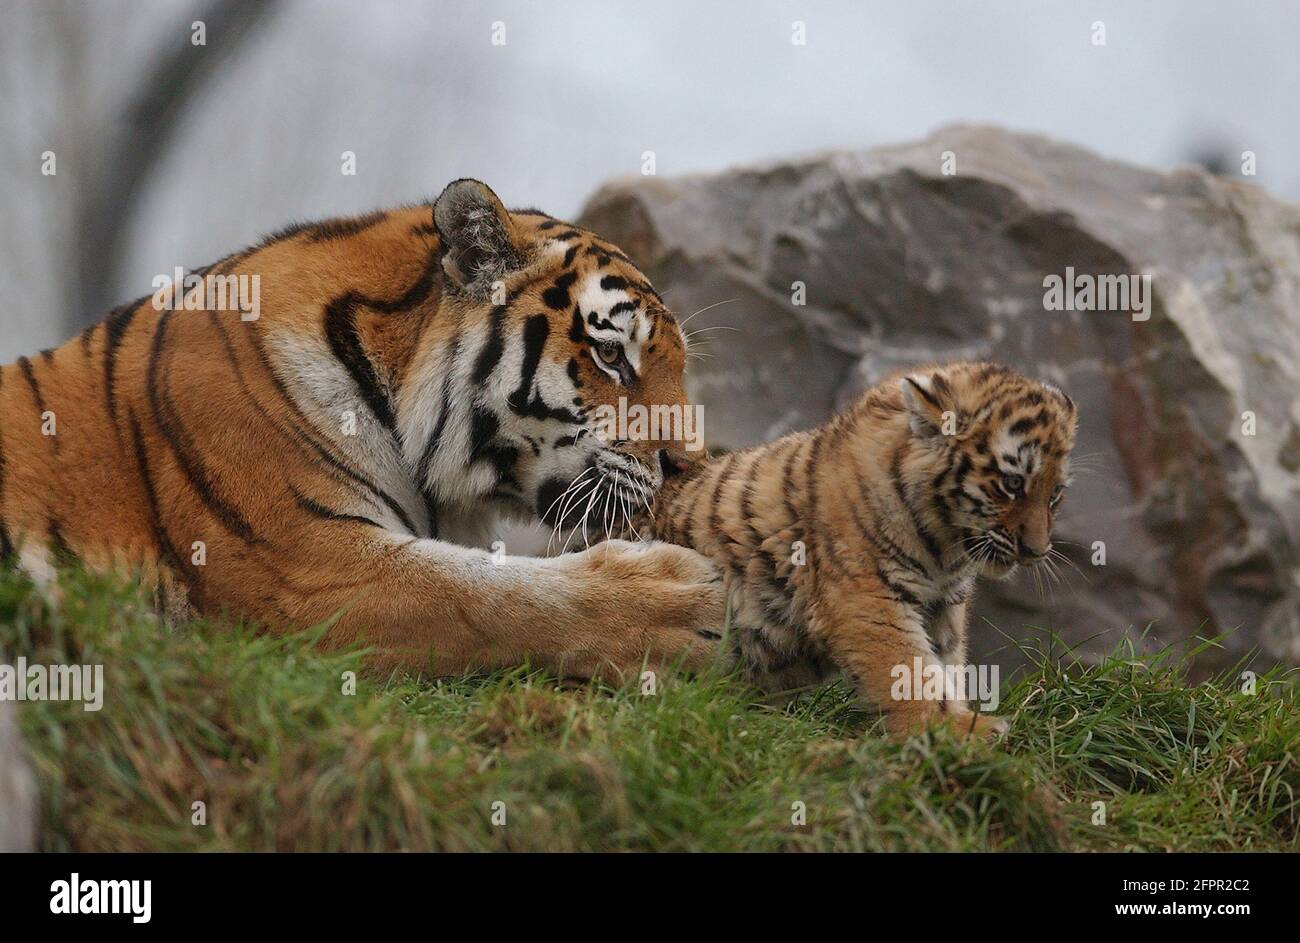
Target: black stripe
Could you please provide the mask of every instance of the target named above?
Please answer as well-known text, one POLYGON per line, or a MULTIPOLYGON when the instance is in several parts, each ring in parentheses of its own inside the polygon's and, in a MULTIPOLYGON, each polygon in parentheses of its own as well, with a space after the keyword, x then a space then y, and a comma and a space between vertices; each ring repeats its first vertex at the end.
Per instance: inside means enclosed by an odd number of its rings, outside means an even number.
MULTIPOLYGON (((550 330, 549 320, 545 314, 538 314, 528 318, 524 326, 523 337, 523 353, 520 372, 520 381, 514 392, 506 399, 510 408, 517 413, 523 413, 528 410, 531 397, 532 386, 550 330)), ((545 411, 536 418, 546 418, 545 411)), ((541 404, 540 398, 536 401, 541 404)))
MULTIPOLYGON (((670 518, 665 522, 675 530, 680 538, 677 542, 689 547, 695 547, 693 522, 698 494, 688 500, 687 495, 688 489, 702 490, 706 475, 701 474, 694 478, 683 482, 677 489, 680 527, 674 527, 675 522, 670 518)), ((668 502, 664 501, 665 509, 669 506, 668 502)))
POLYGON ((324 329, 331 351, 349 373, 371 412, 381 424, 391 432, 396 433, 396 424, 391 402, 381 383, 374 366, 364 351, 356 321, 356 313, 362 297, 358 294, 350 291, 327 304, 324 317, 324 329))
POLYGON ((335 240, 355 235, 375 226, 387 219, 388 214, 384 211, 375 211, 358 217, 332 219, 317 223, 306 228, 306 241, 313 243, 317 243, 335 240))
POLYGON ((756 451, 744 477, 740 492, 740 516, 746 527, 750 542, 746 545, 752 548, 761 548, 764 538, 754 524, 752 501, 755 489, 755 479, 762 467, 766 464, 765 457, 761 451, 756 451))
POLYGON ((507 398, 507 406, 518 415, 544 421, 552 421, 573 425, 581 424, 583 417, 567 407, 555 407, 548 405, 539 393, 533 393, 533 383, 550 330, 549 319, 545 314, 538 314, 530 317, 525 324, 523 335, 523 351, 519 385, 507 398))
POLYGON ((501 444, 495 438, 500 426, 498 418, 491 411, 475 407, 472 412, 469 463, 485 458, 493 465, 498 481, 516 484, 513 472, 518 456, 518 450, 512 446, 501 444))
POLYGON ((806 503, 808 522, 805 532, 811 539, 806 541, 807 565, 816 572, 824 565, 833 570, 844 572, 845 568, 831 546, 819 515, 818 479, 815 470, 831 428, 823 425, 814 435, 809 453, 803 467, 805 481, 804 486, 808 496, 806 503), (820 552, 823 548, 828 551, 824 554, 820 552))
POLYGON ((438 539, 440 534, 439 507, 431 491, 424 485, 420 483, 419 488, 429 524, 429 533, 431 538, 438 539))
POLYGON ((544 291, 542 297, 543 303, 548 307, 554 310, 566 310, 571 302, 569 289, 577 279, 577 272, 569 271, 560 275, 551 286, 544 291))
POLYGON ((974 466, 969 454, 963 453, 954 471, 950 462, 943 473, 935 478, 932 489, 942 525, 949 530, 955 529, 955 525, 948 499, 957 500, 964 496, 964 484, 967 476, 974 466), (942 489, 943 478, 951 472, 954 477, 954 486, 946 494, 942 489))
POLYGON ((500 424, 496 415, 487 410, 477 407, 472 410, 469 458, 470 463, 474 462, 484 454, 498 431, 500 424))
POLYGON ((73 551, 64 538, 61 525, 57 519, 52 517, 48 520, 47 533, 55 565, 61 568, 65 568, 78 565, 81 561, 77 554, 73 551))
POLYGON ((33 367, 29 358, 25 356, 20 356, 17 362, 30 388, 37 406, 38 413, 42 414, 46 411, 43 396, 39 384, 35 377, 33 367))
POLYGON ((898 445, 895 449, 891 458, 891 474, 896 494, 908 514, 914 530, 928 553, 938 567, 942 569, 942 551, 937 541, 924 524, 908 496, 903 482, 901 466, 903 447, 898 445))
POLYGON ((439 417, 434 430, 424 448, 417 464, 417 484, 422 490, 427 488, 430 471, 441 442, 452 405, 450 397, 452 380, 455 374, 460 354, 461 334, 458 328, 453 335, 449 346, 447 359, 448 367, 444 373, 441 388, 439 417))
POLYGON ((401 296, 390 301, 371 298, 354 291, 349 291, 331 301, 324 310, 324 330, 332 352, 348 371, 373 414, 396 438, 396 422, 389 396, 381 382, 373 364, 365 353, 356 320, 357 309, 364 307, 389 315, 404 312, 428 299, 434 285, 438 259, 431 254, 422 274, 401 296))
POLYGON ((114 370, 118 349, 129 326, 137 310, 148 295, 133 302, 128 302, 112 310, 104 321, 105 332, 104 349, 105 402, 110 422, 116 422, 116 398, 114 370))
MULTIPOLYGON (((39 419, 44 423, 44 415, 47 409, 41 388, 35 376, 33 365, 28 357, 22 355, 17 361, 32 392, 36 405, 39 419)), ((42 437, 51 438, 54 451, 58 452, 61 444, 56 430, 56 435, 42 437)))
POLYGON ((721 549, 727 549, 730 542, 727 534, 723 530, 719 509, 722 492, 728 481, 730 473, 739 453, 732 452, 727 455, 719 468, 717 483, 711 495, 707 522, 712 535, 718 540, 721 549))
POLYGON ((260 336, 253 330, 249 335, 256 355, 264 370, 271 379, 277 393, 295 414, 298 422, 289 425, 327 464, 367 490, 387 506, 411 534, 419 533, 399 503, 368 477, 356 471, 328 448, 328 444, 321 441, 323 437, 290 394, 269 360, 261 344, 260 336))
POLYGON ((875 549, 879 555, 889 558, 894 563, 923 577, 929 578, 929 569, 920 562, 900 548, 886 535, 875 528, 869 529, 869 523, 861 517, 858 507, 850 505, 852 515, 867 540, 875 549))
POLYGON ((1022 435, 1040 426, 1047 425, 1049 421, 1049 417, 1047 412, 1044 408, 1033 416, 1024 418, 1018 421, 1010 427, 1008 431, 1012 435, 1022 435))
POLYGON ((783 505, 791 525, 798 520, 799 514, 791 496, 791 488, 794 466, 804 442, 796 439, 783 468, 782 477, 783 505))
POLYGON ((197 573, 191 571, 183 565, 181 558, 171 541, 162 519, 156 489, 150 472, 148 456, 143 440, 139 423, 132 408, 128 413, 137 468, 145 495, 155 544, 163 561, 187 587, 198 601, 197 573))
POLYGON ((941 403, 923 386, 910 378, 906 378, 909 385, 924 399, 937 409, 942 409, 941 403))
POLYGON ((367 525, 382 529, 381 525, 363 516, 334 511, 302 494, 294 485, 290 484, 289 488, 300 508, 320 518, 332 521, 358 523, 367 525))
POLYGON ((894 582, 885 575, 877 560, 875 567, 875 572, 878 579, 884 586, 900 600, 913 607, 920 608, 920 601, 913 593, 906 588, 894 582))
POLYGON ((508 310, 508 303, 494 307, 490 314, 489 335, 476 360, 471 382, 478 385, 482 384, 488 377, 504 353, 503 325, 505 316, 508 310))
POLYGON ((337 476, 341 476, 364 488, 390 508, 410 534, 418 533, 402 507, 366 478, 355 472, 312 436, 294 423, 283 424, 262 405, 248 384, 233 345, 216 311, 208 311, 209 319, 220 337, 245 400, 251 403, 258 413, 281 434, 297 441, 300 447, 306 447, 317 454, 337 476))
POLYGON ((160 371, 161 359, 166 343, 166 332, 173 310, 163 311, 155 328, 147 368, 146 387, 154 420, 191 486, 203 502, 229 531, 250 544, 257 541, 250 524, 241 514, 218 495, 211 475, 201 460, 191 455, 189 437, 163 392, 160 371))
POLYGON ((947 378, 943 374, 937 373, 931 374, 931 384, 936 393, 945 397, 952 399, 953 389, 947 378))

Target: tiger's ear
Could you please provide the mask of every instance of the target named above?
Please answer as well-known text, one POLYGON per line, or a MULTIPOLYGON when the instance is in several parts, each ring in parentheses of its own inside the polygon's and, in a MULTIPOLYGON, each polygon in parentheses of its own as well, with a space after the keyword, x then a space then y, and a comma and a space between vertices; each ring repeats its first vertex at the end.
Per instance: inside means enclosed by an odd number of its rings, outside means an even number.
POLYGON ((960 430, 960 416, 953 387, 942 374, 917 373, 900 378, 899 387, 913 433, 922 438, 956 435, 960 430))
POLYGON ((493 283, 521 266, 523 256, 510 214, 493 191, 480 181, 466 178, 454 181, 445 188, 433 205, 433 222, 443 246, 442 266, 448 278, 472 297, 487 298, 491 296, 493 283))

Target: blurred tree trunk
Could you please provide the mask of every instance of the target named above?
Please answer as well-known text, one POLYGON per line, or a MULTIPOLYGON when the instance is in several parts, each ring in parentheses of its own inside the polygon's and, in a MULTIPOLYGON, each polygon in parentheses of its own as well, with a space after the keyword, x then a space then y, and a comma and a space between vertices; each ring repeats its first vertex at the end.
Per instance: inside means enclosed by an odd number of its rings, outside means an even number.
MULTIPOLYGON (((174 134, 183 123, 183 111, 193 103, 208 80, 233 59, 256 25, 277 8, 280 0, 213 0, 193 14, 177 15, 175 28, 167 34, 175 39, 152 60, 152 66, 140 72, 133 88, 118 98, 123 104, 120 118, 102 120, 93 133, 92 148, 85 155, 87 170, 77 210, 77 299, 66 326, 72 332, 100 319, 112 305, 123 300, 112 297, 114 275, 122 264, 130 223, 138 200, 165 154, 174 134), (192 22, 204 22, 207 45, 192 45, 192 22)), ((75 48, 76 37, 69 37, 69 44, 75 48)))

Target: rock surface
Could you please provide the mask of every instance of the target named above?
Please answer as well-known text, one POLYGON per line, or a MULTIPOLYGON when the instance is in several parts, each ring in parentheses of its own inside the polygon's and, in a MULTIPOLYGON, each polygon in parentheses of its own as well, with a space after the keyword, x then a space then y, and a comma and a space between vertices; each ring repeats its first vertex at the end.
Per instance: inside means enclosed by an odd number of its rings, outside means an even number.
POLYGON ((981 587, 973 625, 975 658, 1016 664, 1005 639, 1053 629, 1087 656, 1111 650, 1126 634, 1150 646, 1228 632, 1223 648, 1200 656, 1204 668, 1222 668, 1257 646, 1270 662, 1300 663, 1300 207, 1277 201, 1251 185, 1189 169, 1163 173, 1118 163, 1056 141, 984 127, 956 125, 918 143, 857 153, 833 153, 708 176, 633 179, 605 185, 589 202, 581 221, 624 247, 648 272, 682 318, 704 308, 688 328, 731 327, 699 335, 709 359, 692 360, 689 374, 692 397, 705 406, 705 433, 712 446, 739 447, 819 422, 894 367, 935 359, 989 357, 1065 387, 1082 408, 1075 481, 1056 531, 1080 572, 1042 594, 1028 574, 981 587), (1084 274, 1150 276, 1153 299, 1147 321, 1121 311, 1048 310, 1044 278, 1084 274), (1096 541, 1105 543, 1105 566, 1092 563, 1096 541), (795 304, 796 282, 805 285, 805 304, 795 304))
POLYGON ((0 853, 33 851, 34 847, 38 809, 38 800, 35 782, 17 728, 17 708, 11 701, 0 701, 0 853))

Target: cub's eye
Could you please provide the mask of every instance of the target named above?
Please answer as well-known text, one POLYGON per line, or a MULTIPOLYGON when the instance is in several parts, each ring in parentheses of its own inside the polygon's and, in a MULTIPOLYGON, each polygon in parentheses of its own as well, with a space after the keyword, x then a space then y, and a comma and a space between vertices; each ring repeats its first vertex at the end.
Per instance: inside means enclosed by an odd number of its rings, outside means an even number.
POLYGON ((1023 476, 1016 474, 1003 475, 1002 485, 1008 495, 1014 497, 1021 494, 1025 485, 1025 480, 1023 476))
POLYGON ((1065 489, 1063 485, 1058 484, 1054 488, 1050 498, 1050 506, 1054 508, 1058 506, 1064 497, 1065 489))
POLYGON ((597 354, 601 361, 608 365, 614 366, 619 361, 622 356, 622 350, 621 345, 614 341, 603 341, 598 344, 596 349, 597 354))

